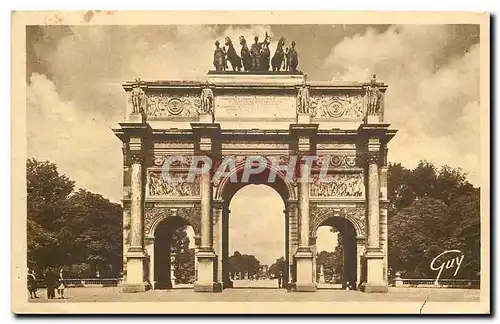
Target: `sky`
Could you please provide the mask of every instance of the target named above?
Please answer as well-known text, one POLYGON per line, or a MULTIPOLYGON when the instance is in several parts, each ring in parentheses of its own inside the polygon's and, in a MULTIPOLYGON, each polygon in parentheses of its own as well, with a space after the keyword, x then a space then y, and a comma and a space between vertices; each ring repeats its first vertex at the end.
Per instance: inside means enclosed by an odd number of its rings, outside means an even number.
MULTIPOLYGON (((208 70, 212 69, 212 56, 215 40, 222 42, 227 35, 236 43, 239 35, 244 35, 249 42, 256 34, 262 39, 266 31, 272 36, 271 52, 280 36, 285 36, 287 45, 295 40, 299 54, 299 69, 306 72, 310 81, 349 80, 369 80, 372 73, 389 85, 385 99, 386 120, 399 131, 389 145, 389 162, 400 162, 407 167, 415 167, 422 158, 441 166, 445 164, 463 169, 471 183, 479 185, 480 180, 479 57, 479 27, 475 25, 275 25, 266 26, 245 25, 172 25, 166 26, 32 26, 27 28, 27 67, 26 71, 27 93, 27 156, 56 163, 60 171, 75 181, 77 188, 82 187, 119 203, 122 195, 122 159, 121 144, 112 131, 124 118, 125 96, 121 83, 139 77, 144 80, 177 79, 203 80, 208 70)), ((282 207, 279 198, 267 203, 265 190, 247 189, 245 199, 263 199, 262 204, 252 206, 254 216, 245 205, 233 200, 232 215, 236 221, 233 229, 249 230, 244 225, 250 217, 258 217, 271 212, 264 207, 259 213, 254 207, 272 205, 277 216, 265 217, 267 226, 281 226, 282 207)), ((259 246, 265 243, 253 243, 254 238, 246 236, 248 245, 259 246)), ((278 251, 283 239, 279 237, 274 242, 278 251)), ((329 245, 337 239, 332 236, 329 245)))

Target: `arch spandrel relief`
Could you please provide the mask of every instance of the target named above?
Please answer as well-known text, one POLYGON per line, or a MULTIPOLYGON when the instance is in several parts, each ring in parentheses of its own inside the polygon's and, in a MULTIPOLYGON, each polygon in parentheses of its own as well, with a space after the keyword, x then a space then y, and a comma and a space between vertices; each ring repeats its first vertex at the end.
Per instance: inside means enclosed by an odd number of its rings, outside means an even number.
POLYGON ((365 208, 357 206, 355 207, 321 207, 312 205, 310 211, 310 225, 310 236, 312 237, 316 236, 316 232, 321 225, 331 217, 341 217, 346 219, 350 221, 354 227, 356 231, 356 235, 359 237, 366 237, 366 219, 365 208))
POLYGON ((201 224, 200 223, 200 207, 177 207, 173 208, 163 207, 149 207, 145 208, 144 215, 144 231, 148 237, 154 237, 155 230, 158 224, 169 217, 179 217, 185 220, 188 224, 192 226, 195 233, 195 235, 200 235, 201 224))

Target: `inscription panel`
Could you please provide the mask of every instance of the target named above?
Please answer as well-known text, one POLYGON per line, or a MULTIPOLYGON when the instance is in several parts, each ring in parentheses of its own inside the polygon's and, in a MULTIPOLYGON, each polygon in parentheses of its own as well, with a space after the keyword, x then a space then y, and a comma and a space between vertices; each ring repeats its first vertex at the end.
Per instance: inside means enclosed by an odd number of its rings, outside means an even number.
POLYGON ((236 118, 294 118, 296 114, 296 98, 292 96, 270 96, 266 95, 252 96, 247 95, 229 96, 225 95, 223 96, 217 96, 215 100, 215 113, 217 117, 236 118))

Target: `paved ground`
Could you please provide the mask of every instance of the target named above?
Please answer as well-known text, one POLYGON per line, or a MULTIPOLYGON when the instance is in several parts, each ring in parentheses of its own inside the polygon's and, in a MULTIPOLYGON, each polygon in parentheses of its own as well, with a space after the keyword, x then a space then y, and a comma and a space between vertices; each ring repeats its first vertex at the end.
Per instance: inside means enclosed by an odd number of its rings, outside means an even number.
POLYGON ((277 289, 277 281, 235 281, 235 289, 227 289, 220 293, 196 293, 188 286, 181 289, 165 290, 157 290, 130 294, 122 293, 120 288, 116 287, 101 288, 97 287, 77 288, 65 288, 66 299, 47 300, 45 288, 38 291, 41 298, 37 299, 30 299, 30 302, 45 302, 56 303, 79 302, 124 302, 128 301, 135 302, 173 301, 205 301, 210 302, 231 301, 240 302, 244 301, 271 302, 285 301, 289 302, 314 301, 318 302, 339 301, 375 301, 379 302, 386 301, 404 302, 443 301, 475 302, 479 300, 480 291, 476 289, 416 288, 389 288, 388 294, 369 294, 356 291, 346 291, 338 289, 320 289, 313 293, 306 293, 288 292, 283 289, 277 289))

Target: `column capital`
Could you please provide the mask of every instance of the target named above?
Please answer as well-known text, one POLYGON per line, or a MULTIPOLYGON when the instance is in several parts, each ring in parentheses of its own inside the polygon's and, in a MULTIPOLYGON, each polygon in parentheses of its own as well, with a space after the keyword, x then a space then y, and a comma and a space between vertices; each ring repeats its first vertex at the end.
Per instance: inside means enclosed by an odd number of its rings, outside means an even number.
POLYGON ((374 164, 380 165, 381 159, 381 155, 379 150, 372 150, 374 151, 368 150, 370 151, 365 152, 364 156, 364 160, 367 165, 374 164))

